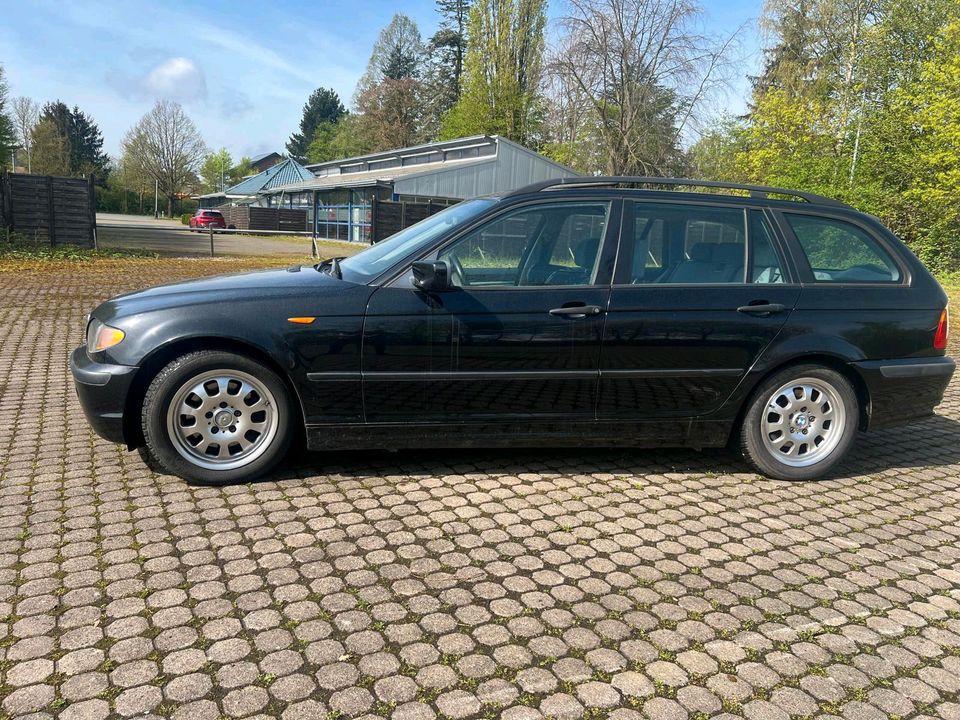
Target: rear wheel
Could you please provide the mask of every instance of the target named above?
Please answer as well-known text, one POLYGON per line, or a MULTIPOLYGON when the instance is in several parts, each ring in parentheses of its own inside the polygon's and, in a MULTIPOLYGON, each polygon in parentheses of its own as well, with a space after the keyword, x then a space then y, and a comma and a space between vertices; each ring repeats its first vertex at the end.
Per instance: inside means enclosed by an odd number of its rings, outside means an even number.
POLYGON ((815 365, 797 365, 774 374, 754 392, 740 431, 740 444, 743 457, 760 473, 773 478, 788 480, 807 480, 822 477, 846 455, 855 438, 859 416, 859 406, 854 388, 846 377, 831 368, 815 365))
POLYGON ((216 351, 203 351, 188 354, 176 359, 159 372, 148 388, 143 404, 142 425, 147 451, 154 461, 168 471, 194 482, 212 484, 251 480, 267 472, 283 457, 290 443, 293 414, 291 400, 285 384, 272 370, 242 355, 216 351))

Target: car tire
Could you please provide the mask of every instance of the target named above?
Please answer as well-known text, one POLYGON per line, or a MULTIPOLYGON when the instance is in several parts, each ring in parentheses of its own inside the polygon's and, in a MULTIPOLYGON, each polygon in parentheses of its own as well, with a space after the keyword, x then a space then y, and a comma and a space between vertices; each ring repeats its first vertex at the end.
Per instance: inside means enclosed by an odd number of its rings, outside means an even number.
POLYGON ((200 351, 186 354, 173 360, 154 377, 145 394, 141 418, 146 451, 158 466, 195 484, 215 485, 253 480, 264 475, 284 457, 291 442, 296 415, 290 392, 282 379, 269 368, 243 355, 220 351, 200 351))
POLYGON ((774 479, 799 481, 823 478, 848 452, 855 438, 860 416, 857 395, 850 381, 838 371, 819 365, 804 364, 788 367, 766 379, 753 393, 739 431, 740 450, 745 460, 760 473, 774 479))

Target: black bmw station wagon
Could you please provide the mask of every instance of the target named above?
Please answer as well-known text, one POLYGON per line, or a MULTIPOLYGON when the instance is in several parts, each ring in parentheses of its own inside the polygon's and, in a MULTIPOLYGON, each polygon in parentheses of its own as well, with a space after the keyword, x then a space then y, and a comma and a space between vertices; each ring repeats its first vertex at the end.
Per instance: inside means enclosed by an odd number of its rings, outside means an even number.
POLYGON ((877 220, 829 198, 782 189, 687 180, 603 177, 547 181, 511 193, 461 202, 353 256, 302 266, 172 284, 116 297, 100 305, 89 317, 86 345, 73 352, 71 366, 85 414, 101 436, 145 451, 153 463, 194 482, 244 481, 264 474, 282 458, 293 437, 304 432, 309 449, 535 446, 736 447, 751 466, 771 478, 799 480, 822 477, 848 452, 858 433, 927 416, 941 400, 956 364, 947 356, 946 294, 913 254, 877 220))

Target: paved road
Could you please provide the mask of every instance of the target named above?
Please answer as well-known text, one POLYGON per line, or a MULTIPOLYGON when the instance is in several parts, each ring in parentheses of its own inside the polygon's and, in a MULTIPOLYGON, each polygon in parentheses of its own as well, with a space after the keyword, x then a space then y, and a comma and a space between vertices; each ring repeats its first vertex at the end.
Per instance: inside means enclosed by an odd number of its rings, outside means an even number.
MULTIPOLYGON (((958 718, 960 710, 960 383, 954 382, 938 416, 909 427, 862 438, 836 478, 818 483, 768 482, 723 452, 480 451, 331 454, 293 458, 269 482, 203 489, 151 472, 137 456, 92 436, 77 403, 66 368, 66 353, 83 340, 82 316, 100 299, 137 286, 211 272, 204 261, 146 261, 73 264, 53 278, 49 269, 0 274, 0 646, 0 716, 68 719, 143 716, 181 719, 387 717, 403 720, 442 717, 671 719, 958 718)), ((221 272, 239 263, 217 260, 221 272)))
MULTIPOLYGON (((189 232, 189 228, 176 221, 138 216, 98 213, 97 218, 99 246, 106 248, 139 249, 168 254, 188 256, 195 255, 210 255, 209 233, 189 232)), ((310 254, 310 238, 304 237, 300 240, 283 240, 252 236, 234 236, 223 234, 214 234, 214 250, 217 255, 280 255, 303 256, 310 254)))

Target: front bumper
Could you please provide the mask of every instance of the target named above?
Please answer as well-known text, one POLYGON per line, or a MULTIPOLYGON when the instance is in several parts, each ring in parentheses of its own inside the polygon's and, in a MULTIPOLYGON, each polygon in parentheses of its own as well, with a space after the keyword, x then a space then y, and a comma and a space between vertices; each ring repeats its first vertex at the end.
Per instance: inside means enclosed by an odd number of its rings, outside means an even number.
POLYGON ((935 357, 862 361, 853 363, 866 384, 870 397, 869 430, 898 425, 932 414, 936 406, 941 403, 945 392, 956 367, 955 360, 946 356, 935 357))
POLYGON ((79 400, 85 415, 96 433, 107 440, 119 443, 126 442, 123 415, 129 391, 138 367, 96 363, 88 357, 85 347, 81 346, 73 351, 70 357, 70 366, 79 400))

